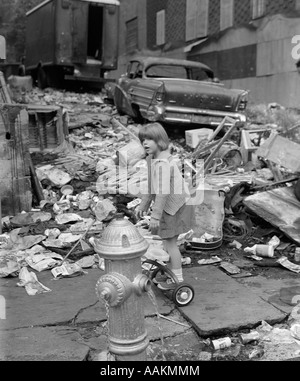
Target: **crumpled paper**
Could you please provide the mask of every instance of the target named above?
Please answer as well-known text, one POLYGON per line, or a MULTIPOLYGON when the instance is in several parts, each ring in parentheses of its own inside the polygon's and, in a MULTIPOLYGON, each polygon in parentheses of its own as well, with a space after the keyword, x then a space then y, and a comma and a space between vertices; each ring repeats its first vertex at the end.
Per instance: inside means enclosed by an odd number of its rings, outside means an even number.
POLYGON ((10 276, 18 276, 18 273, 20 269, 20 266, 16 259, 6 258, 4 258, 0 260, 0 278, 2 278, 10 276))
POLYGON ((60 264, 63 259, 61 255, 49 252, 47 253, 33 255, 29 255, 25 260, 28 265, 35 270, 39 272, 46 270, 52 269, 54 267, 60 264))
POLYGON ((27 268, 23 267, 20 272, 19 276, 20 282, 16 285, 20 287, 25 287, 27 294, 31 296, 42 293, 49 292, 52 290, 48 288, 38 281, 37 277, 34 272, 29 272, 27 268))
POLYGON ((71 277, 80 276, 78 275, 88 274, 76 263, 67 263, 67 262, 62 265, 58 267, 53 268, 51 271, 51 272, 55 279, 58 278, 71 277))

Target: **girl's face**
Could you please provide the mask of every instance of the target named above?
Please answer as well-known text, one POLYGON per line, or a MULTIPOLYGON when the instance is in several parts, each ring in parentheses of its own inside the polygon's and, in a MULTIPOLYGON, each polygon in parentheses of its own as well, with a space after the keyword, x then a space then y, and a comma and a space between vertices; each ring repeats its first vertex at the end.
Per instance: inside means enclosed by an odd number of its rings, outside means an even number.
POLYGON ((160 152, 160 150, 157 144, 154 140, 150 139, 147 139, 143 140, 142 144, 147 154, 155 156, 160 152))

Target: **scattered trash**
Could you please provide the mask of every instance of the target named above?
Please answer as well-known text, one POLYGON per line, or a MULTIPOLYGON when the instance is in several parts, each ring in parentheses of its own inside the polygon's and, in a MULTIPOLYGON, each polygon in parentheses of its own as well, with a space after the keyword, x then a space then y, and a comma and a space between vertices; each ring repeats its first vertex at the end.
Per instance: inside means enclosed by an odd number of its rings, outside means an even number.
POLYGON ((17 260, 8 258, 4 258, 0 259, 0 278, 8 277, 9 276, 17 277, 20 270, 20 266, 17 260))
POLYGON ((98 221, 103 221, 107 218, 115 213, 116 213, 116 209, 112 202, 108 199, 105 199, 98 202, 95 207, 94 210, 95 215, 98 221))
POLYGON ((20 282, 16 285, 20 287, 25 287, 27 294, 31 296, 42 293, 49 292, 52 290, 50 289, 39 282, 37 277, 34 272, 29 272, 27 268, 23 267, 20 272, 19 276, 20 282))
POLYGON ((220 267, 222 268, 228 273, 232 275, 237 274, 239 274, 241 271, 238 267, 230 263, 226 262, 221 262, 220 267))
POLYGON ((276 236, 273 236, 269 242, 268 241, 268 245, 275 247, 273 248, 275 249, 279 246, 281 242, 280 243, 280 239, 276 236))
POLYGON ((250 342, 259 340, 260 336, 260 335, 257 331, 253 331, 248 334, 240 334, 239 336, 242 343, 242 344, 246 344, 250 342))
POLYGON ((230 247, 231 247, 239 249, 242 247, 242 244, 239 242, 235 240, 227 245, 230 247))
POLYGON ((248 258, 252 260, 259 261, 263 261, 263 258, 256 256, 257 255, 253 255, 251 256, 245 256, 248 258))
POLYGON ((0 235, 0 249, 5 249, 9 244, 9 240, 10 238, 8 234, 4 234, 0 235))
POLYGON ((253 350, 252 350, 249 355, 249 359, 251 359, 262 358, 264 354, 264 350, 262 348, 258 348, 253 350))
POLYGON ((84 257, 77 261, 75 263, 82 268, 89 268, 93 267, 96 263, 96 259, 94 255, 90 255, 92 256, 88 256, 84 257))
POLYGON ((274 246, 268 245, 263 245, 257 244, 252 247, 247 247, 243 250, 246 252, 252 253, 254 255, 258 254, 256 255, 263 257, 273 257, 274 255, 274 246))
POLYGON ((136 199, 128 203, 127 204, 127 208, 129 209, 133 209, 141 203, 141 199, 139 198, 136 199))
POLYGON ((231 339, 229 337, 225 337, 225 338, 218 339, 216 340, 212 340, 211 342, 213 349, 218 350, 226 348, 231 347, 232 343, 231 339))
MULTIPOLYGON (((300 340, 300 322, 298 322, 293 324, 292 324, 290 328, 291 335, 297 340, 300 340)), ((300 345, 300 342, 299 343, 300 345)))
POLYGON ((82 268, 76 263, 65 263, 63 265, 52 269, 51 272, 55 279, 57 278, 72 277, 79 276, 85 274, 86 274, 86 272, 82 270, 82 268))
POLYGON ((192 261, 190 257, 182 257, 181 260, 181 262, 183 266, 189 265, 193 262, 192 261))
POLYGON ((300 273, 300 265, 293 264, 293 263, 289 261, 287 257, 282 257, 276 261, 284 267, 291 271, 296 273, 300 273))
POLYGON ((222 262, 222 261, 218 256, 214 256, 209 259, 204 259, 198 260, 198 262, 197 263, 201 265, 206 265, 222 262))
POLYGON ((298 248, 300 247, 296 248, 294 255, 294 259, 296 262, 300 262, 300 248, 298 248))
POLYGON ((30 255, 24 259, 26 262, 30 267, 39 272, 51 269, 56 266, 59 265, 63 258, 61 255, 50 252, 45 252, 42 254, 30 255))

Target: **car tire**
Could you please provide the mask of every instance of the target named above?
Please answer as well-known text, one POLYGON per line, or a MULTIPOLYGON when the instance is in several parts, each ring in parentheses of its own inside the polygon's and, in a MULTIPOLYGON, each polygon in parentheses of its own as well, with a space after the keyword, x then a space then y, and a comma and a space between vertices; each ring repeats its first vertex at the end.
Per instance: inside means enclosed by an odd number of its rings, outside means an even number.
POLYGON ((138 105, 132 105, 132 109, 135 115, 134 118, 133 118, 136 123, 140 124, 145 123, 145 119, 143 117, 140 112, 139 107, 138 105))

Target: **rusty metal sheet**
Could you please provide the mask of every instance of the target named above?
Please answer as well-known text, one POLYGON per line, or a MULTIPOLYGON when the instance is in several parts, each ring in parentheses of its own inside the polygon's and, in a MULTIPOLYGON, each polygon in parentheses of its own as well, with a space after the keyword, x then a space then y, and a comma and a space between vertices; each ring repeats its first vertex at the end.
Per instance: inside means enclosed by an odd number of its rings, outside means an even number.
POLYGON ((264 144, 260 146, 256 152, 256 155, 264 158, 295 172, 300 172, 300 144, 292 141, 279 135, 275 134, 270 137, 264 144))
POLYGON ((274 226, 277 227, 292 240, 300 244, 300 203, 295 196, 293 187, 285 187, 259 193, 249 196, 244 199, 244 204, 259 216, 274 226))

